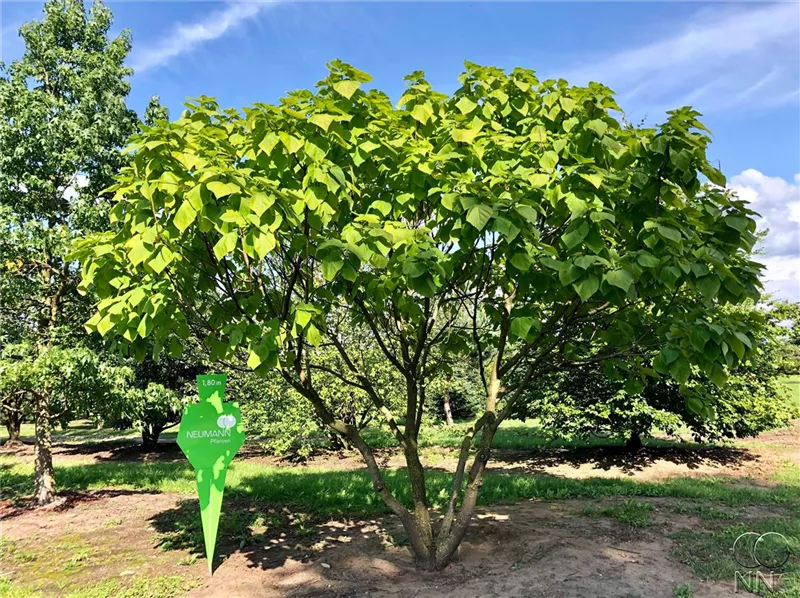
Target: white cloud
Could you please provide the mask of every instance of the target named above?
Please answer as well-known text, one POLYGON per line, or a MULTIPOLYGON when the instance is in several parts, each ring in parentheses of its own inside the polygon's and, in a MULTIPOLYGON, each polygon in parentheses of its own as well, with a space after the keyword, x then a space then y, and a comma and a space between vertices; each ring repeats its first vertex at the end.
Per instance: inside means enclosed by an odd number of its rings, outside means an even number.
POLYGON ((193 51, 204 43, 218 39, 247 21, 254 18, 265 9, 276 4, 277 0, 266 0, 226 4, 224 9, 209 13, 201 20, 189 24, 178 23, 171 32, 159 40, 135 46, 142 49, 133 53, 131 60, 131 66, 137 74, 167 64, 170 60, 193 51))
POLYGON ((662 111, 664 107, 674 108, 682 102, 692 103, 701 109, 768 106, 795 101, 800 83, 800 5, 792 2, 756 6, 727 6, 695 13, 690 21, 675 34, 595 60, 585 56, 580 66, 564 77, 575 83, 597 80, 606 83, 619 92, 621 103, 636 105, 638 113, 644 110, 662 111))
POLYGON ((765 275, 765 286, 768 291, 781 298, 800 301, 800 174, 795 175, 793 183, 780 177, 770 177, 754 169, 748 169, 729 179, 729 187, 736 192, 739 197, 748 201, 751 208, 761 215, 757 219, 759 230, 770 230, 761 246, 765 255, 755 258, 767 267, 765 275))
POLYGON ((800 256, 788 256, 770 257, 758 256, 755 260, 766 266, 766 271, 763 277, 765 292, 772 294, 775 298, 788 300, 800 303, 800 256))

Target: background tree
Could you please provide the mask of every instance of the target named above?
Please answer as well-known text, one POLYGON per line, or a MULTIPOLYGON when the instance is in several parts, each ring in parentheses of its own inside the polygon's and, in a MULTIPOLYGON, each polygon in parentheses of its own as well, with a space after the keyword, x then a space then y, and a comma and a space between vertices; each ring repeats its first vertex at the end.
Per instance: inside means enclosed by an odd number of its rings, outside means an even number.
POLYGON ((778 323, 780 327, 778 336, 782 342, 782 348, 778 356, 778 367, 783 374, 790 375, 800 374, 800 302, 777 301, 772 303, 772 311, 771 315, 778 323))
POLYGON ((196 376, 207 371, 200 354, 191 345, 183 355, 174 357, 166 354, 150 355, 140 362, 130 359, 132 374, 130 383, 118 392, 99 397, 93 405, 93 412, 109 425, 119 429, 135 428, 141 431, 143 450, 151 450, 155 448, 162 432, 178 424, 185 406, 196 396, 196 376))
MULTIPOLYGON (((61 360, 65 352, 47 358, 48 352, 64 347, 83 321, 82 300, 75 291, 78 279, 77 267, 65 257, 73 239, 88 232, 108 227, 108 197, 102 192, 125 161, 117 149, 137 127, 137 117, 124 103, 130 87, 125 78, 132 72, 122 64, 130 49, 130 35, 126 30, 112 40, 108 35, 112 20, 109 8, 95 2, 87 16, 83 2, 76 0, 52 0, 44 6, 44 19, 23 25, 19 32, 25 43, 24 56, 1 70, 0 85, 0 260, 2 266, 3 310, 16 320, 21 335, 37 351, 30 365, 61 360)), ((50 433, 51 405, 56 379, 41 377, 30 393, 35 397, 36 445, 35 502, 43 505, 53 500, 54 488, 50 433)))
MULTIPOLYGON (((323 422, 361 453, 376 491, 402 522, 420 568, 440 569, 450 561, 468 528, 498 426, 512 414, 529 381, 548 372, 605 362, 622 376, 643 377, 653 351, 660 351, 650 371, 685 384, 695 365, 720 386, 726 378, 722 344, 743 348, 731 356, 731 366, 747 355, 753 343, 737 313, 715 313, 717 304, 757 298, 759 266, 749 260, 756 226, 745 203, 721 187, 701 187, 700 174, 721 185, 725 178, 706 160, 707 135, 691 108, 672 111, 658 129, 623 128, 612 115, 618 108, 609 89, 599 84, 572 88, 564 80, 539 82, 532 71, 516 68, 512 73, 468 63, 459 89, 450 96, 434 92, 419 72, 411 74, 397 110, 381 92, 361 89, 367 74, 336 61, 316 91, 292 92, 277 106, 258 104, 244 111, 221 110, 211 98, 198 98, 179 121, 159 124, 132 141, 133 161, 117 178, 113 230, 77 243, 75 255, 83 261, 83 285, 96 291, 101 301, 88 325, 142 357, 150 344, 179 347, 193 333, 203 338, 213 362, 244 358, 260 376, 277 370, 323 422), (449 498, 438 520, 431 513, 418 443, 431 381, 442 371, 444 359, 474 355, 484 391, 482 413, 464 436, 449 498), (339 353, 336 377, 367 395, 385 419, 406 459, 412 501, 402 504, 387 485, 372 450, 357 428, 335 415, 323 397, 317 374, 329 348, 339 353), (366 333, 403 382, 402 421, 395 417, 371 379, 369 366, 349 338, 366 333), (691 331, 711 314, 716 318, 703 351, 690 342, 691 331)), ((708 415, 712 408, 698 398, 687 405, 708 415)))
MULTIPOLYGON (((630 449, 642 448, 642 438, 656 430, 673 436, 687 427, 697 441, 703 441, 752 436, 769 429, 785 425, 798 414, 794 403, 787 401, 785 390, 779 382, 781 358, 784 349, 783 330, 779 325, 777 311, 772 308, 764 309, 748 304, 734 308, 741 320, 746 321, 749 333, 755 341, 751 354, 733 367, 726 367, 727 381, 722 387, 716 387, 705 374, 694 368, 682 391, 680 385, 668 379, 648 376, 643 379, 622 379, 604 374, 601 367, 578 368, 552 373, 533 382, 526 391, 515 413, 518 418, 536 417, 550 434, 585 437, 595 435, 622 437, 630 449), (684 396, 687 387, 695 397, 703 397, 713 411, 711 418, 699 415, 687 406, 684 396)), ((703 351, 709 337, 699 325, 691 332, 690 341, 703 351)), ((743 352, 743 347, 732 348, 726 344, 724 354, 743 352)))

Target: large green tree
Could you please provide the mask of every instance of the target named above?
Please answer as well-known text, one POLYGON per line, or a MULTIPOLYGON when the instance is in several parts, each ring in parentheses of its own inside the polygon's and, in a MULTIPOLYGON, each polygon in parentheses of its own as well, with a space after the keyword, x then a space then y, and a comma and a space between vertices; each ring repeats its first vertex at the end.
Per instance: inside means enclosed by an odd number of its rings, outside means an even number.
MULTIPOLYGON (((71 353, 60 350, 78 342, 87 303, 75 292, 78 280, 78 267, 65 257, 73 239, 91 231, 108 227, 108 195, 103 192, 125 160, 118 148, 137 127, 138 117, 126 107, 130 70, 122 64, 130 49, 130 36, 126 30, 112 40, 108 35, 112 20, 111 12, 98 1, 88 13, 80 0, 52 0, 44 6, 44 18, 24 25, 19 32, 26 46, 22 58, 3 68, 0 75, 0 253, 3 323, 10 326, 19 341, 34 349, 26 371, 65 361, 71 353)), ((52 396, 61 381, 55 378, 59 369, 49 369, 54 375, 38 378, 27 392, 35 400, 36 448, 35 502, 44 505, 55 497, 50 435, 52 396)))
MULTIPOLYGON (((766 430, 786 425, 799 414, 795 402, 787 399, 787 391, 779 380, 781 357, 784 346, 779 336, 780 332, 771 313, 749 306, 742 316, 747 318, 749 333, 755 339, 754 350, 734 367, 727 367, 728 379, 720 388, 714 385, 704 373, 694 368, 684 388, 669 378, 647 376, 643 379, 621 379, 604 375, 602 367, 596 364, 552 373, 534 381, 526 391, 514 415, 518 417, 536 417, 549 434, 585 437, 596 435, 622 437, 630 449, 642 448, 642 438, 656 431, 675 436, 687 428, 697 441, 711 441, 723 438, 738 438, 757 435, 766 430), (694 401, 703 397, 713 412, 711 417, 693 411, 683 397, 688 386, 694 401)), ((701 326, 697 326, 690 337, 692 342, 703 347, 707 339, 701 326)), ((724 353, 735 351, 729 346, 724 353)))
POLYGON ((722 385, 726 366, 719 346, 751 346, 746 327, 733 313, 718 316, 703 352, 690 342, 691 329, 719 304, 758 297, 758 266, 749 260, 755 225, 745 204, 719 186, 702 186, 702 175, 721 185, 725 179, 705 158, 709 138, 691 108, 670 111, 664 124, 654 129, 621 126, 612 92, 599 83, 577 88, 562 80, 539 81, 531 70, 504 71, 468 63, 452 96, 434 92, 419 71, 412 74, 397 108, 379 91, 361 89, 370 76, 337 60, 315 91, 294 91, 277 105, 257 104, 243 111, 221 110, 211 98, 198 98, 178 121, 154 127, 132 141, 133 161, 117 178, 113 230, 80 242, 75 254, 83 260, 83 283, 102 299, 88 325, 143 357, 150 343, 178 348, 193 333, 203 337, 214 361, 244 357, 257 374, 277 370, 329 428, 347 439, 362 455, 376 491, 403 523, 420 568, 440 569, 449 562, 469 527, 497 427, 511 414, 530 380, 549 370, 607 361, 624 375, 640 377, 652 350, 661 350, 657 372, 685 383, 694 364, 722 385), (431 508, 417 442, 431 382, 445 362, 460 354, 476 358, 484 394, 482 413, 463 440, 450 494, 439 517, 431 508), (329 348, 339 353, 336 377, 367 395, 381 413, 405 456, 412 499, 407 505, 395 497, 360 430, 333 414, 318 384, 317 367, 329 348), (402 421, 388 408, 347 335, 364 330, 403 382, 402 421))

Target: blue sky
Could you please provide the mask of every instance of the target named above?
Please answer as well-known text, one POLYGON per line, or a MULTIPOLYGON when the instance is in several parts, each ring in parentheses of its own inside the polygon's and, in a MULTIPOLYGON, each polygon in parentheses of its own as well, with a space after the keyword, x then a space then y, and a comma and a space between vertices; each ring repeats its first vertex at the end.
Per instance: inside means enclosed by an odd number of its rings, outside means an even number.
MULTIPOLYGON (((434 87, 445 92, 454 90, 464 60, 504 67, 522 66, 535 69, 542 77, 564 77, 575 84, 595 79, 612 86, 631 121, 661 122, 665 110, 689 103, 702 112, 715 137, 709 154, 730 178, 730 183, 764 215, 761 224, 772 231, 765 244, 769 289, 800 301, 800 4, 672 2, 450 3, 142 2, 108 1, 115 15, 114 29, 130 28, 135 46, 128 62, 136 71, 132 79, 131 105, 140 112, 151 95, 157 94, 176 116, 185 98, 202 94, 216 96, 224 106, 240 107, 257 101, 274 102, 288 90, 310 87, 324 76, 326 62, 338 57, 374 75, 373 84, 399 99, 405 74, 420 68, 434 87)), ((1 1, 2 59, 8 62, 19 56, 23 48, 15 33, 21 23, 40 16, 42 3, 1 1)))

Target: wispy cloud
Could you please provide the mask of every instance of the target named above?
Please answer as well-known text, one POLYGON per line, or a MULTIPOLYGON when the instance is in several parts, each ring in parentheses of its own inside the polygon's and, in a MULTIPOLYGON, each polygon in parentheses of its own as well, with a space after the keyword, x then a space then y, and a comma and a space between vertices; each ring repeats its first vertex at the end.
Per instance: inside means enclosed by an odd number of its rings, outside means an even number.
POLYGON ((638 110, 674 107, 682 101, 687 101, 704 109, 720 109, 742 107, 774 106, 778 97, 785 103, 795 100, 793 93, 800 84, 800 6, 796 2, 755 6, 729 6, 698 12, 674 35, 665 37, 603 57, 588 57, 566 77, 572 82, 602 81, 618 91, 624 103, 636 106, 638 110))
POLYGON ((278 3, 278 0, 266 0, 226 4, 224 9, 208 13, 203 19, 190 23, 179 23, 164 37, 146 45, 139 46, 141 50, 134 50, 131 60, 131 67, 138 73, 162 66, 179 56, 190 53, 205 43, 218 39, 248 21, 253 19, 264 10, 278 3))
POLYGON ((761 215, 757 219, 759 231, 769 230, 760 247, 764 256, 757 256, 755 260, 766 265, 765 282, 766 289, 780 298, 796 301, 800 301, 800 173, 794 176, 794 181, 768 176, 755 169, 748 169, 729 179, 729 187, 736 192, 739 197, 751 203, 750 207, 761 215))

